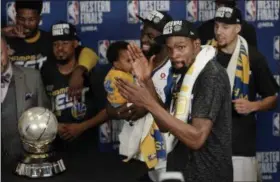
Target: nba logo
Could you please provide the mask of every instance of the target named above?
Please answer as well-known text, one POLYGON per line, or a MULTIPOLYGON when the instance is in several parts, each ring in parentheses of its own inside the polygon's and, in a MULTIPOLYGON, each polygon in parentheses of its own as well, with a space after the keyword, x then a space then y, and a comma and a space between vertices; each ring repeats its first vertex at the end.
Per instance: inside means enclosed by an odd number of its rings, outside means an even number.
POLYGON ((99 40, 98 43, 98 52, 100 64, 108 64, 107 58, 106 56, 107 50, 110 44, 110 41, 108 40, 99 40))
POLYGON ((273 116, 273 127, 272 125, 273 129, 273 135, 276 136, 280 136, 280 113, 274 113, 273 116))
POLYGON ((130 23, 134 24, 139 22, 139 20, 136 15, 139 15, 139 6, 138 2, 139 4, 138 0, 128 0, 127 3, 127 19, 128 23, 130 23))
POLYGON ((273 48, 274 51, 274 59, 279 60, 280 60, 280 36, 275 36, 274 39, 274 47, 273 45, 274 49, 273 48))
POLYGON ((186 8, 187 8, 186 13, 186 18, 188 21, 195 22, 198 20, 198 0, 192 0, 188 2, 187 1, 186 8))
POLYGON ((250 1, 246 1, 245 4, 245 19, 248 21, 254 21, 256 20, 257 4, 255 3, 258 3, 254 0, 248 0, 250 1))
POLYGON ((79 6, 79 2, 77 1, 68 1, 67 4, 67 21, 72 24, 75 25, 79 24, 79 10, 80 12, 79 6))
POLYGON ((7 25, 14 25, 16 22, 16 14, 15 3, 13 2, 7 2, 6 5, 6 13, 7 21, 7 25))
POLYGON ((110 143, 111 141, 111 129, 110 122, 105 122, 107 123, 102 123, 104 124, 100 125, 99 131, 100 143, 110 143))

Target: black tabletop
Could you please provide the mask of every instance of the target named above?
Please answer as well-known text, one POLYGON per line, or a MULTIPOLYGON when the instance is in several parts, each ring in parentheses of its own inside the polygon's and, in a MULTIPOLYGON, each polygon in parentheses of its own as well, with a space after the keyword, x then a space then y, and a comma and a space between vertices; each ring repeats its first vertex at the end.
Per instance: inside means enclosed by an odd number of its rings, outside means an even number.
POLYGON ((144 175, 147 171, 145 164, 134 161, 127 163, 122 162, 121 158, 117 155, 113 153, 99 153, 91 154, 87 153, 89 154, 84 154, 72 156, 62 156, 67 170, 59 175, 53 177, 40 179, 32 179, 20 176, 16 176, 13 172, 15 168, 15 164, 8 164, 2 165, 2 169, 1 174, 2 178, 2 182, 64 182, 89 182, 87 181, 96 182, 113 182, 117 181, 130 182, 137 182, 140 176, 144 175))

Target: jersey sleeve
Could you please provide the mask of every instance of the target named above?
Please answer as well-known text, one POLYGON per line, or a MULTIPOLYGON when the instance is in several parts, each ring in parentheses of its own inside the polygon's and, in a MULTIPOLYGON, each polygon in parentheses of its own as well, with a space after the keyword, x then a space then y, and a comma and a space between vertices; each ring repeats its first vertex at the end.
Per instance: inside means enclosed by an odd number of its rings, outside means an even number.
POLYGON ((85 47, 81 50, 79 57, 78 56, 78 61, 79 65, 83 66, 89 71, 96 65, 99 58, 95 52, 92 49, 85 47))

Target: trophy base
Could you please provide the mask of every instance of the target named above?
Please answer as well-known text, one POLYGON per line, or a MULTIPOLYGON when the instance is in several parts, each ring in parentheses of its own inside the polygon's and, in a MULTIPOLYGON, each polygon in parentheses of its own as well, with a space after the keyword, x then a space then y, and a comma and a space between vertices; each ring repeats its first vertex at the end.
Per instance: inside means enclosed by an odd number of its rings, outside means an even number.
POLYGON ((15 173, 20 176, 25 176, 31 178, 40 178, 51 177, 63 172, 67 169, 66 168, 62 159, 53 153, 45 154, 32 154, 26 153, 22 159, 18 164, 16 168, 15 173))

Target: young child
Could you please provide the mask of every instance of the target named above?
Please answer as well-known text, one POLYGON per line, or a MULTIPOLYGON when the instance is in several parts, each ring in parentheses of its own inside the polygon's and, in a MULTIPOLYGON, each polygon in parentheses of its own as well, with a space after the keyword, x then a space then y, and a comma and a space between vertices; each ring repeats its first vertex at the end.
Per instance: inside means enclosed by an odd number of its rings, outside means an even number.
POLYGON ((132 68, 131 64, 129 61, 127 50, 128 43, 123 41, 118 41, 113 43, 112 43, 109 47, 107 51, 107 58, 108 60, 113 66, 106 76, 105 78, 104 85, 105 89, 107 93, 107 99, 109 102, 113 107, 117 107, 122 105, 127 102, 125 98, 122 97, 118 90, 118 89, 115 84, 116 82, 116 78, 120 78, 129 82, 133 83, 134 81, 133 75, 131 74, 132 68))
MULTIPOLYGON (((127 50, 128 43, 123 41, 118 41, 113 43, 109 46, 109 47, 107 51, 107 58, 108 60, 113 66, 106 76, 104 82, 105 91, 107 92, 107 99, 109 103, 110 103, 112 107, 118 107, 126 103, 127 102, 125 98, 123 98, 115 84, 116 84, 116 78, 120 78, 129 82, 133 83, 134 81, 133 75, 131 74, 132 68, 131 64, 129 61, 127 50)), ((115 149, 119 148, 120 140, 118 135, 122 132, 123 126, 127 121, 123 120, 119 120, 117 121, 112 121, 112 136, 113 148, 115 149)))

